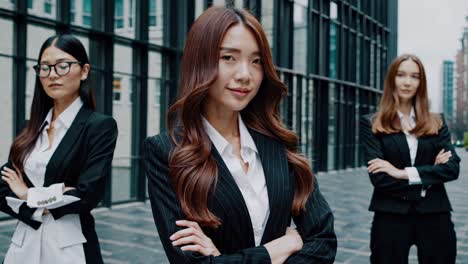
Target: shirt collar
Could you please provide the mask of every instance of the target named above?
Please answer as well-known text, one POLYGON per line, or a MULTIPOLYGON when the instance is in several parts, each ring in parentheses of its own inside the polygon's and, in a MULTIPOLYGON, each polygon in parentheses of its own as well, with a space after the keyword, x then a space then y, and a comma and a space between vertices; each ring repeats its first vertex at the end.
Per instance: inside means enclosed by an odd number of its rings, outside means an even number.
POLYGON ((40 127, 39 131, 43 131, 44 129, 48 129, 50 125, 52 117, 53 112, 53 108, 51 108, 46 116, 45 120, 43 122, 40 127))
MULTIPOLYGON (((220 154, 222 154, 230 144, 208 121, 205 117, 202 116, 202 121, 206 132, 220 154)), ((258 152, 255 144, 247 128, 242 120, 240 113, 238 116, 239 127, 240 139, 241 148, 248 148, 256 152, 258 152)))
MULTIPOLYGON (((79 111, 83 105, 83 102, 79 96, 75 101, 64 110, 57 118, 56 127, 62 125, 67 129, 71 126, 72 123, 79 111)), ((44 121, 41 126, 41 130, 45 128, 47 129, 50 126, 53 113, 53 108, 51 108, 48 113, 44 121)))
MULTIPOLYGON (((415 114, 414 107, 412 107, 411 110, 410 115, 410 119, 414 121, 415 121, 415 114)), ((400 111, 398 110, 397 112, 400 119, 402 119, 404 116, 404 114, 400 111)))
POLYGON ((255 152, 258 153, 256 146, 249 132, 242 119, 240 113, 238 117, 239 122, 240 140, 241 144, 241 148, 249 148, 255 152))

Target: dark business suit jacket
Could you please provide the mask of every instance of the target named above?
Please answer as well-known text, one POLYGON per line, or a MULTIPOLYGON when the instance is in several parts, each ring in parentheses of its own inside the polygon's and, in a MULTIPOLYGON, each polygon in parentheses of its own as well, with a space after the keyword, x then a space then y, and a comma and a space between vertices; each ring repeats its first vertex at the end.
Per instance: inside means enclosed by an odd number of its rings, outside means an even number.
MULTIPOLYGON (((459 166, 460 160, 451 143, 447 125, 443 120, 443 125, 439 130, 438 135, 418 137, 418 143, 417 154, 415 159, 414 166, 417 170, 423 184, 413 185, 409 185, 407 180, 402 180, 396 179, 385 173, 368 174, 374 187, 374 190, 369 210, 374 211, 406 214, 411 209, 419 213, 428 213, 447 212, 451 211, 451 207, 444 184, 445 182, 457 179, 459 174, 459 166), (441 149, 451 150, 452 156, 447 163, 443 164, 434 165, 435 159, 441 149), (427 190, 426 196, 421 198, 421 192, 422 188, 427 190)), ((376 158, 386 160, 399 169, 403 169, 406 167, 412 167, 409 150, 405 134, 403 132, 390 134, 374 134, 372 131, 372 121, 374 114, 362 116, 360 126, 361 138, 366 162, 376 158)))
MULTIPOLYGON (((75 202, 49 211, 56 220, 67 214, 79 214, 83 233, 87 241, 83 246, 87 263, 103 263, 98 240, 95 230, 94 219, 90 212, 100 201, 104 192, 106 178, 110 175, 112 159, 117 137, 117 128, 115 120, 111 117, 95 112, 83 106, 78 113, 67 132, 52 156, 46 168, 44 188, 56 183, 64 183, 68 187, 77 188, 66 192, 63 194, 75 196, 81 199, 75 202)), ((9 196, 17 198, 6 182, 0 179, 0 210, 20 220, 35 229, 39 229, 41 222, 30 219, 37 208, 30 208, 24 203, 17 214, 7 205, 5 197, 9 196)), ((27 175, 23 176, 28 187, 34 187, 27 175)), ((1 167, 5 166, 14 169, 10 161, 1 167)))
MULTIPOLYGON (((205 256, 195 253, 181 251, 179 247, 173 247, 169 238, 172 234, 181 229, 175 225, 175 220, 186 219, 168 176, 168 155, 174 147, 167 133, 147 138, 144 144, 145 148, 144 153, 149 187, 149 194, 154 218, 160 237, 170 263, 271 263, 270 257, 264 246, 255 247, 254 236, 249 213, 243 197, 232 176, 213 144, 212 153, 218 165, 218 179, 208 203, 209 210, 221 219, 222 224, 218 229, 208 228, 203 228, 204 233, 211 238, 221 254, 219 257, 205 256)), ((264 171, 269 199, 270 213, 261 242, 262 245, 284 235, 291 221, 291 209, 294 192, 295 178, 288 165, 285 145, 251 130, 249 131, 258 149, 264 171)), ((303 249, 290 257, 285 263, 333 263, 336 252, 337 242, 333 227, 333 216, 327 203, 321 194, 316 183, 314 191, 309 197, 305 213, 293 217, 304 243, 303 249)))

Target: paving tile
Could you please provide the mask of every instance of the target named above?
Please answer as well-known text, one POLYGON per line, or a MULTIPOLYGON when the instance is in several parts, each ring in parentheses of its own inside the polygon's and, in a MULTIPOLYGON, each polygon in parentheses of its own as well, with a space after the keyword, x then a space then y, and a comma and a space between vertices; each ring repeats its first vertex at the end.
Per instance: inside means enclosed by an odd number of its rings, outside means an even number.
MULTIPOLYGON (((369 263, 370 252, 369 247, 370 230, 373 213, 367 210, 372 192, 372 187, 364 167, 356 169, 317 174, 321 191, 329 203, 335 216, 335 229, 338 239, 338 250, 335 264, 354 264, 369 263)), ((101 246, 102 253, 105 263, 116 264, 127 264, 168 263, 154 224, 149 203, 133 203, 113 207, 110 209, 100 208, 93 213, 96 219, 96 227, 101 246)), ((455 224, 458 245, 457 263, 468 263, 468 206, 466 202, 468 198, 468 152, 457 150, 462 159, 460 177, 457 181, 448 183, 447 188, 453 208, 452 218, 455 224)), ((0 260, 4 257, 17 221, 0 221, 0 260)), ((417 264, 417 249, 412 246, 408 263, 417 264)))

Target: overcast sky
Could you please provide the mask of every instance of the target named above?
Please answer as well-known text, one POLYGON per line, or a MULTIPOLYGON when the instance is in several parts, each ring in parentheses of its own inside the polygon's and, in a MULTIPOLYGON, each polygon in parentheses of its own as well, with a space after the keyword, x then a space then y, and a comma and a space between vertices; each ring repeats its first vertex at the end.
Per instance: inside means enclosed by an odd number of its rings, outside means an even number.
POLYGON ((442 112, 442 89, 441 85, 442 65, 443 60, 455 60, 456 53, 461 47, 461 38, 464 26, 468 26, 465 17, 468 13, 468 0, 398 0, 399 9, 398 28, 398 54, 407 53, 413 53, 420 57, 425 67, 428 79, 429 95, 432 103, 431 110, 437 112, 442 112))

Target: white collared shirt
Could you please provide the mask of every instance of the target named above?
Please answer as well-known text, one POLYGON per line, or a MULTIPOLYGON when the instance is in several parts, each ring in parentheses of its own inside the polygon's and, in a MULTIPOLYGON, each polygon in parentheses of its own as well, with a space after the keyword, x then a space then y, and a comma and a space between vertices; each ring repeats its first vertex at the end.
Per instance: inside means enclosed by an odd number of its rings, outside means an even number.
MULTIPOLYGON (((414 134, 410 134, 408 130, 406 129, 402 129, 405 134, 407 143, 409 148, 411 163, 412 166, 414 166, 416 156, 418 147, 418 139, 414 134)), ((418 172, 415 167, 406 167, 405 169, 408 175, 409 181, 409 185, 423 184, 418 172)), ((409 120, 407 120, 402 112, 398 111, 398 115, 403 128, 403 123, 408 122, 407 127, 413 129, 416 125, 416 118, 414 108, 412 108, 410 113, 409 120)), ((425 190, 423 189, 420 196, 425 197, 425 190)))
POLYGON ((254 142, 250 134, 242 120, 240 113, 238 117, 240 140, 240 155, 244 163, 248 163, 248 169, 246 174, 244 171, 241 162, 233 153, 233 147, 203 116, 202 118, 204 127, 206 132, 216 148, 233 177, 237 185, 241 192, 248 209, 251 220, 256 246, 260 245, 270 211, 269 208, 268 191, 266 185, 264 172, 258 151, 254 142))
POLYGON ((7 203, 14 212, 18 213, 21 205, 26 202, 29 208, 37 208, 31 219, 42 222, 40 228, 36 230, 19 221, 12 239, 12 243, 5 257, 5 264, 14 263, 45 263, 51 263, 57 260, 73 263, 84 263, 84 252, 81 244, 86 242, 81 230, 79 215, 75 214, 70 214, 56 220, 49 214, 43 215, 44 210, 57 208, 79 200, 76 196, 63 195, 64 183, 57 183, 47 187, 43 187, 47 165, 83 105, 82 99, 79 97, 55 119, 53 141, 49 142, 48 130, 51 124, 53 109, 50 109, 42 125, 34 149, 29 153, 24 162, 24 170, 34 187, 28 188, 28 196, 26 201, 6 196, 7 203), (71 253, 75 256, 74 260, 68 259, 71 253), (26 255, 20 252, 29 252, 26 255))

